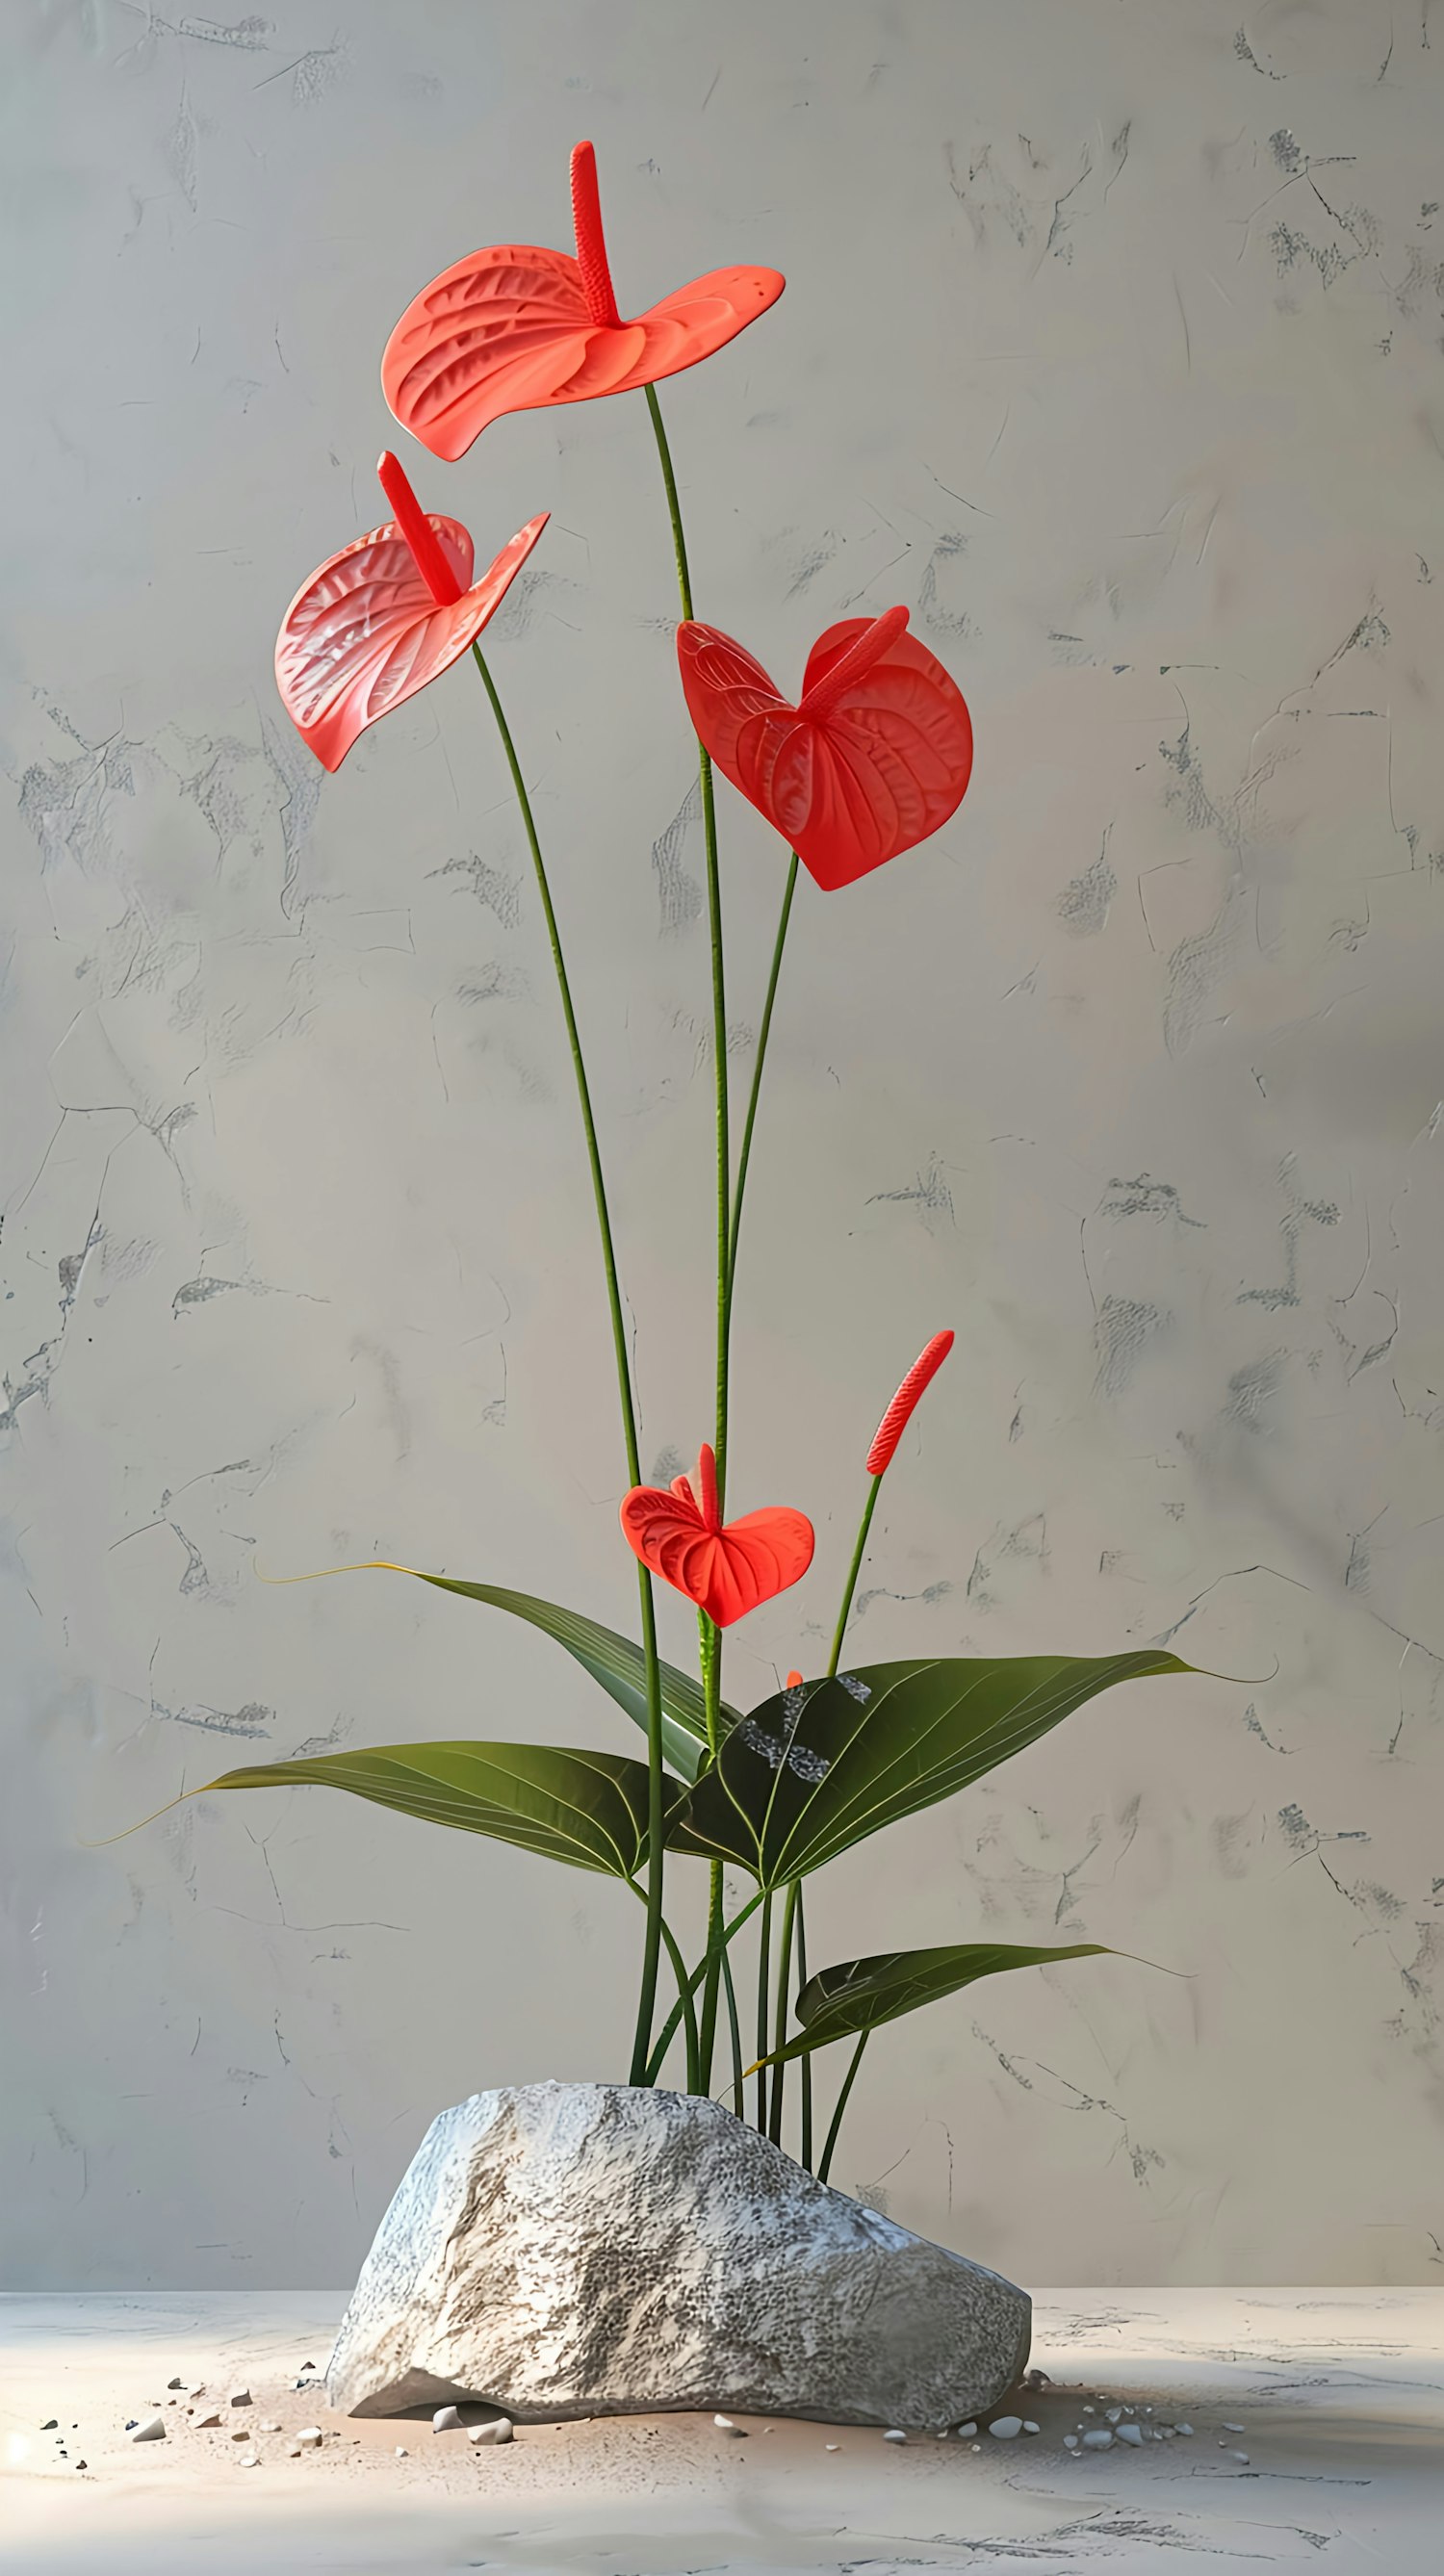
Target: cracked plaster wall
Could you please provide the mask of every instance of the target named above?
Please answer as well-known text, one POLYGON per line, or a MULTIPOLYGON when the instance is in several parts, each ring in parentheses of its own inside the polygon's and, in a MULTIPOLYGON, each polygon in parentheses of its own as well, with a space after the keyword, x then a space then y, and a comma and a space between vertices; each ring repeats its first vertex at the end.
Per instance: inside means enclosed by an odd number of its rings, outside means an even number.
MULTIPOLYGON (((952 1320, 960 1346, 893 1472, 857 1605, 856 1657, 1174 1642, 1202 1665, 1267 1680, 1137 1686, 834 1873, 813 1900, 813 1956, 959 1937, 1095 1938, 1140 1955, 986 1985, 879 2040, 839 2173, 876 2204, 1031 2281, 1413 2281, 1439 2277, 1444 1471, 1441 608, 1444 597, 1444 22, 1428 0, 867 0, 333 9, 287 0, 235 19, 74 0, 7 22, 11 291, 0 1007, 0 1618, 6 1643, 4 2277, 11 2286, 343 2284, 431 2111, 477 2085, 625 2066, 635 1910, 606 1885, 315 1793, 192 1804, 104 1850, 89 1846, 237 1758, 455 1732, 617 1743, 620 1724, 540 1638, 382 1575, 282 1591, 256 1579, 376 1553, 547 1591, 625 1623, 618 1447, 583 1163, 527 860, 484 708, 464 669, 371 733, 329 783, 286 729, 268 675, 276 618, 309 566, 378 517, 379 349, 415 287, 478 240, 565 240, 567 147, 595 137, 624 305, 735 259, 785 268, 784 304, 725 355, 666 389, 702 609, 788 676, 827 621, 903 598, 974 704, 977 784, 937 843, 833 900, 805 886, 779 1008, 740 1286, 734 1498, 795 1500, 818 1520, 818 1572, 728 1647, 735 1696, 821 1654, 878 1408, 924 1335, 952 1320)), ((483 554, 540 507, 555 515, 493 650, 553 856, 614 1181, 651 1467, 686 1459, 706 1426, 709 1058, 698 820, 672 655, 670 546, 640 399, 507 420, 451 471, 413 454, 424 499, 467 517, 483 554)), ((734 1072, 747 1077, 781 865, 761 825, 723 792, 734 1072)))

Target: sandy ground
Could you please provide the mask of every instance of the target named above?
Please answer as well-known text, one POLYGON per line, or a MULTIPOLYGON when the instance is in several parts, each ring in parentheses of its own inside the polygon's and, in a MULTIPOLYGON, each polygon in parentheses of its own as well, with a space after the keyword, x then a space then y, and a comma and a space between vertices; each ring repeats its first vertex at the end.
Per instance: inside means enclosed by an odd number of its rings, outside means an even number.
POLYGON ((1444 2570, 1444 2291, 1313 2292, 1040 2293, 1033 2358, 1053 2383, 1019 2404, 1038 2435, 886 2444, 877 2433, 754 2418, 738 2440, 699 2416, 650 2417, 521 2430, 509 2447, 477 2448, 420 2420, 360 2423, 333 2416, 298 2383, 323 2368, 342 2300, 331 2295, 0 2299, 0 2565, 38 2576, 105 2570, 116 2576, 434 2575, 434 2571, 588 2570, 590 2576, 717 2576, 735 2569, 885 2576, 903 2569, 1172 2571, 1194 2553, 1217 2571, 1280 2567, 1433 2576, 1444 2570), (1115 2405, 1146 2429, 1144 2446, 1070 2454, 1064 2433, 1101 2427, 1115 2405), (134 2446, 125 2423, 161 2412, 166 2441, 134 2446), (322 2447, 290 2457, 297 2430, 321 2426, 322 2447), (1181 2423, 1193 2433, 1155 2442, 1153 2427, 1181 2423), (169 2379, 204 2384, 204 2398, 167 2389, 169 2379), (229 2406, 238 2385, 250 2386, 251 2408, 229 2406), (221 2427, 198 2426, 214 2402, 221 2427))

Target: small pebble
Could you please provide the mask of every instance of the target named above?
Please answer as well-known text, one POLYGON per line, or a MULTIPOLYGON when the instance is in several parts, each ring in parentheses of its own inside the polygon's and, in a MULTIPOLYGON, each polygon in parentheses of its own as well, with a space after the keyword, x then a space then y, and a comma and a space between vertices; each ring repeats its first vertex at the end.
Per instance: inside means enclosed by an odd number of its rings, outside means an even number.
POLYGON ((829 2443, 825 2444, 825 2451, 832 2453, 839 2451, 841 2446, 836 2443, 829 2443))
POLYGON ((159 2415, 155 2415, 132 2431, 130 2438, 135 2443, 166 2439, 166 2433, 163 2421, 159 2415))
POLYGON ((1090 2404, 1085 2404, 1082 2409, 1082 2413, 1086 2415, 1091 2415, 1096 2411, 1094 2405, 1090 2404))
MULTIPOLYGON (((134 2429, 139 2419, 128 2419, 124 2429, 129 2432, 134 2429)), ((48 2427, 42 2429, 52 2429, 48 2427)))
POLYGON ((1107 2409, 1107 2421, 1112 2425, 1117 2425, 1120 2420, 1123 2409, 1117 2405, 1107 2409))
POLYGON ((249 2442, 252 2437, 248 2429, 241 2428, 232 2429, 230 2436, 232 2441, 240 2443, 249 2442))
POLYGON ((1234 2424, 1225 2422, 1222 2427, 1223 2432, 1229 2434, 1241 2434, 1246 2430, 1241 2424, 1234 2424))
POLYGON ((1175 2425, 1173 2429, 1177 2435, 1187 2438, 1193 2438, 1194 2429, 1190 2423, 1180 2422, 1175 2425))
POLYGON ((408 2451, 405 2446, 395 2446, 394 2456, 398 2458, 403 2459, 409 2456, 408 2451))
POLYGON ((39 2428, 42 2432, 58 2431, 58 2419, 51 2418, 39 2428))
POLYGON ((1075 2433, 1068 2433, 1063 2436, 1064 2448, 1074 2452, 1079 2446, 1079 2436, 1075 2433))
POLYGON ((1117 2429, 1117 2440, 1130 2444, 1135 2447, 1141 2447, 1144 2439, 1142 2429, 1135 2423, 1123 2423, 1117 2429))
POLYGON ((177 2391, 182 2390, 185 2384, 179 2376, 174 2376, 166 2384, 168 2390, 177 2391))
POLYGON ((248 2387, 243 2387, 231 2392, 229 2402, 232 2407, 250 2406, 253 2402, 252 2396, 248 2387))
POLYGON ((1114 2436, 1110 2430, 1096 2429, 1082 2435, 1082 2447, 1093 2449, 1100 2449, 1112 2446, 1114 2436))
POLYGON ((320 2447, 323 2438, 321 2428, 310 2426, 299 2429, 296 2436, 297 2444, 308 2447, 320 2447))
POLYGON ((510 2419, 502 2416, 481 2425, 470 2428, 468 2437, 473 2446, 492 2446, 511 2442, 513 2438, 513 2428, 510 2419))
POLYGON ((309 2361, 301 2366, 302 2374, 314 2372, 316 2369, 314 2362, 309 2361))
POLYGON ((977 2434, 977 2426, 975 2421, 970 2421, 957 2427, 957 2439, 971 2439, 977 2434))
POLYGON ((75 2469, 80 2470, 84 2470, 88 2467, 88 2463, 83 2459, 79 2459, 74 2464, 75 2469))
POLYGON ((1036 2422, 1026 2419, 1022 2423, 1022 2430, 1025 2435, 1039 2435, 1040 2427, 1036 2422))
POLYGON ((971 2444, 971 2448, 974 2453, 980 2453, 982 2447, 980 2442, 976 2441, 971 2444))
POLYGON ((1242 2465, 1249 2465, 1249 2455, 1241 2449, 1234 2449, 1229 2452, 1228 2456, 1242 2465))
POLYGON ((298 2443, 294 2443, 288 2448, 287 2457, 293 2459, 302 2457, 302 2446, 298 2443))
POLYGON ((1022 2429, 1021 2419, 1014 2415, 1006 2415, 991 2420, 988 2429, 994 2438, 1009 2440, 1018 2436, 1022 2429))
POLYGON ((741 2428, 728 2416, 718 2413, 713 2419, 715 2429, 737 2438, 746 2438, 745 2428, 741 2428))
POLYGON ((1052 2382, 1049 2374, 1037 2367, 1032 2367, 1025 2373, 1024 2384, 1035 2389, 1052 2382))
POLYGON ((883 2435, 883 2439, 889 2443, 900 2444, 905 2443, 907 2438, 905 2431, 898 2428, 888 2428, 883 2435))
POLYGON ((222 2419, 218 2410, 213 2409, 196 2419, 197 2429, 212 2429, 220 2427, 222 2419))
POLYGON ((460 2428, 462 2420, 455 2404, 449 2404, 438 2409, 433 2414, 432 2427, 434 2434, 460 2428))

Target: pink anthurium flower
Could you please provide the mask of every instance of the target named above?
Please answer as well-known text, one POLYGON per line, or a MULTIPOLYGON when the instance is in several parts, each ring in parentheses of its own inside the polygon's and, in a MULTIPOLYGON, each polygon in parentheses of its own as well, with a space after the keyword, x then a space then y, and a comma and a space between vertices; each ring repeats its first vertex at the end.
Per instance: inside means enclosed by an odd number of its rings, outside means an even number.
POLYGON ((398 460, 388 452, 379 459, 378 476, 397 516, 344 548, 310 575, 286 612, 276 644, 275 673, 283 704, 304 740, 329 772, 337 769, 361 732, 452 666, 482 632, 547 524, 547 512, 528 522, 473 584, 473 542, 466 528, 452 518, 422 512, 398 460))
POLYGON ((716 764, 787 841, 821 887, 835 891, 937 832, 961 803, 971 773, 974 739, 967 704, 941 662, 907 630, 908 610, 900 605, 873 619, 847 619, 829 628, 811 649, 798 705, 788 704, 756 659, 721 631, 688 620, 678 628, 677 646, 684 693, 697 735, 716 764))
POLYGON ((735 267, 712 272, 668 296, 634 320, 623 319, 614 294, 602 229, 593 145, 584 141, 573 148, 571 179, 576 256, 535 246, 497 245, 474 252, 438 276, 415 298, 390 335, 382 360, 382 391, 396 419, 440 459, 456 462, 485 427, 507 413, 635 390, 689 367, 721 348, 776 301, 786 281, 771 268, 735 267))
POLYGON ((787 1507, 765 1507, 724 1525, 720 1520, 714 1451, 703 1445, 694 1482, 679 1476, 669 1490, 639 1487, 628 1493, 621 1506, 621 1525, 629 1544, 644 1565, 687 1597, 720 1627, 726 1627, 799 1580, 809 1567, 814 1549, 813 1526, 801 1512, 787 1507))

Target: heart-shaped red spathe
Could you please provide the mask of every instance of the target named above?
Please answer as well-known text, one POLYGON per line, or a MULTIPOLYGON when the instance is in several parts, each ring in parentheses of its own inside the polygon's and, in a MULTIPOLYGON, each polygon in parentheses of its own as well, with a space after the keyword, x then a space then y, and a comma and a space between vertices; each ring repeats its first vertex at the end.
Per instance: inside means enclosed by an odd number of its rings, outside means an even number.
POLYGON ((620 1508, 624 1535, 642 1563, 703 1610, 718 1627, 726 1627, 800 1580, 810 1565, 815 1544, 812 1525, 802 1513, 788 1507, 766 1507, 723 1525, 718 1507, 715 1460, 711 1447, 701 1448, 695 1486, 680 1476, 669 1490, 639 1487, 628 1493, 620 1508))
POLYGON ((723 347, 778 299, 786 281, 772 269, 733 266, 701 277, 630 321, 621 316, 615 300, 602 231, 593 146, 583 141, 572 154, 572 196, 577 255, 510 243, 476 251, 443 272, 416 297, 390 335, 382 360, 382 391, 397 421, 444 461, 457 461, 486 426, 507 413, 635 390, 689 367, 723 347))
POLYGON ((450 668, 484 630, 547 524, 546 512, 527 523, 473 584, 473 542, 465 527, 449 517, 422 513, 394 457, 385 456, 379 469, 398 517, 352 542, 311 574, 286 612, 277 640, 274 666, 280 696, 303 739, 329 772, 337 769, 361 732, 450 668))
POLYGON ((908 611, 897 606, 875 619, 848 619, 829 628, 811 649, 799 704, 785 702, 765 670, 735 640, 690 620, 678 628, 677 646, 683 688, 696 733, 714 762, 787 841, 822 888, 835 891, 936 833, 958 808, 970 780, 973 752, 972 723, 964 697, 935 655, 906 631, 908 611))

